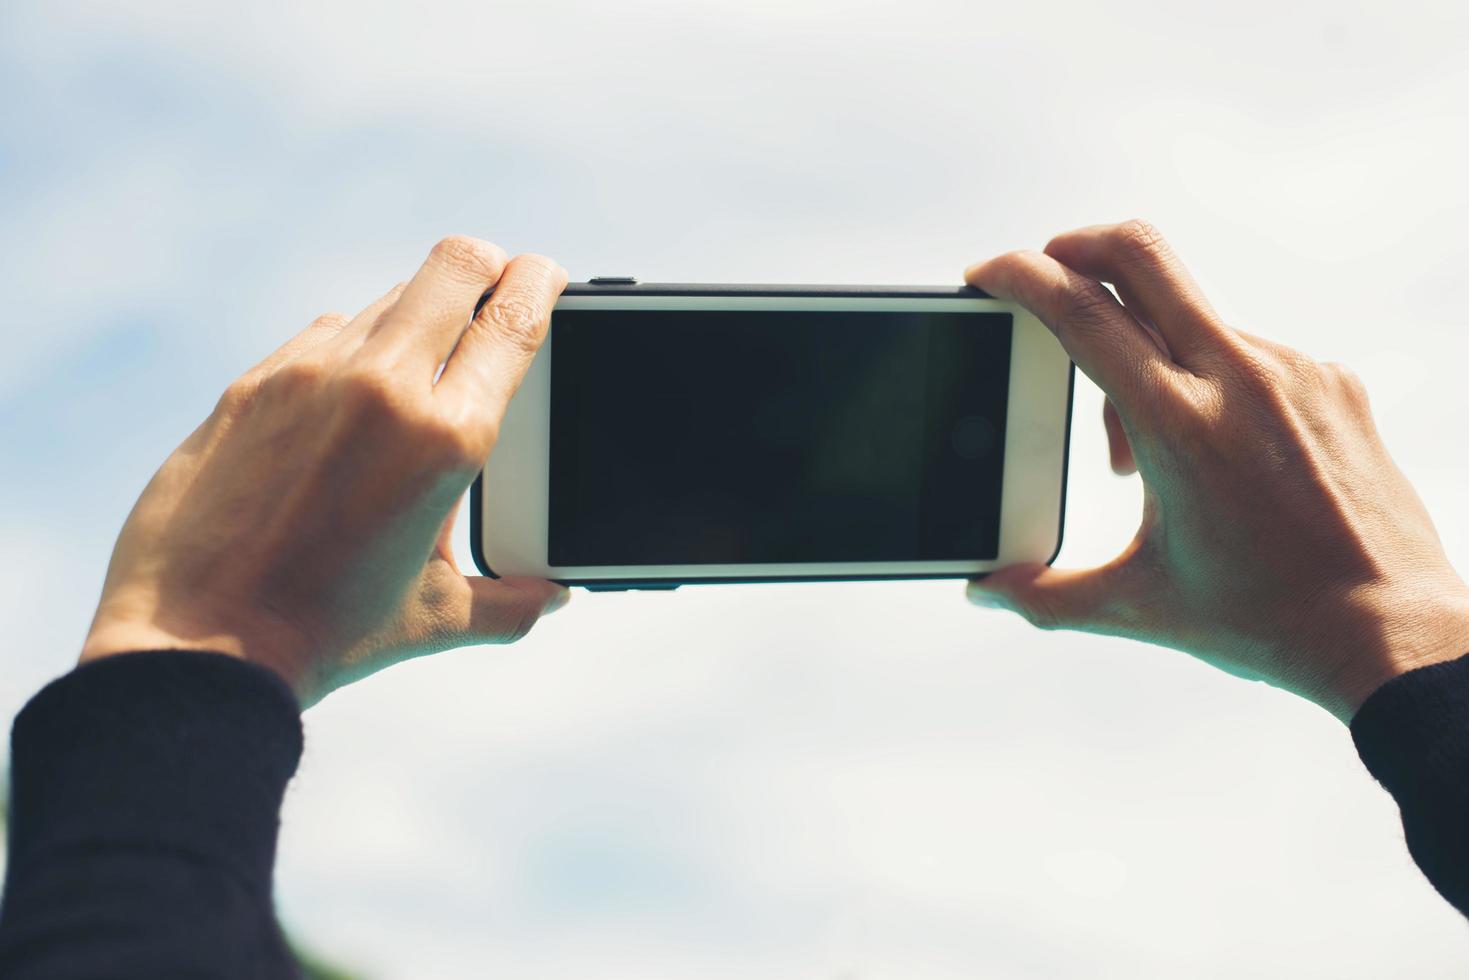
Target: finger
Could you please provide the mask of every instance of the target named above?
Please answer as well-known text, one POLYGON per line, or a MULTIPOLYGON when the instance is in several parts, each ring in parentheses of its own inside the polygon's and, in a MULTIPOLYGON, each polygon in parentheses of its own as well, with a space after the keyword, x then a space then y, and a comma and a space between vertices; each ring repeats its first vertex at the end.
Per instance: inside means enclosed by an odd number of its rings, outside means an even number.
POLYGON ((1026 563, 1006 567, 967 584, 966 595, 971 603, 985 607, 1009 609, 1019 614, 1035 626, 1046 629, 1073 629, 1097 632, 1116 632, 1123 622, 1119 600, 1121 575, 1117 564, 1082 570, 1053 569, 1041 564, 1026 563))
POLYGON ((191 450, 218 434, 215 423, 221 418, 230 416, 252 402, 265 384, 281 367, 311 350, 321 347, 340 332, 348 321, 341 313, 328 313, 316 318, 309 325, 231 383, 222 396, 213 414, 181 445, 181 449, 191 450))
POLYGON ((483 240, 462 236, 451 236, 438 242, 391 308, 384 313, 376 327, 372 328, 362 347, 386 351, 391 360, 414 363, 431 378, 456 345, 469 323, 480 298, 497 284, 506 265, 506 254, 497 246, 483 240))
POLYGON ((540 579, 511 577, 497 579, 471 576, 464 579, 470 585, 471 607, 467 629, 461 645, 492 643, 511 643, 521 638, 543 617, 563 607, 570 600, 570 591, 564 586, 540 579))
POLYGON ((1111 469, 1115 473, 1124 477, 1138 472, 1130 441, 1123 426, 1120 416, 1110 400, 1104 400, 1103 411, 1104 426, 1107 434, 1111 469))
POLYGON ((1124 308, 1159 347, 1171 361, 1172 354, 1165 339, 1149 317, 1141 302, 1130 291, 1126 286, 1113 283, 1112 286, 1124 308))
POLYGON ((1134 220, 1118 224, 1093 226, 1058 235, 1046 247, 1045 252, 1073 270, 1124 289, 1139 308, 1143 319, 1152 323, 1164 338, 1175 360, 1186 367, 1206 366, 1228 340, 1230 329, 1222 322, 1181 260, 1154 226, 1144 221, 1134 220))
POLYGON ((1306 354, 1282 342, 1251 333, 1242 329, 1232 328, 1237 336, 1248 345, 1268 354, 1282 361, 1296 360, 1307 358, 1306 354))
POLYGON ((1099 282, 1071 270, 1052 257, 1037 252, 1023 251, 1009 253, 969 268, 965 281, 999 298, 1015 300, 1042 320, 1053 331, 1072 360, 1125 412, 1141 405, 1160 371, 1176 370, 1161 349, 1099 282))
POLYGON ((220 426, 223 420, 233 418, 255 400, 265 385, 280 368, 308 351, 319 348, 342 330, 348 321, 345 315, 336 312, 322 315, 232 382, 221 396, 214 410, 179 446, 179 451, 191 455, 201 451, 219 438, 228 428, 220 426))
POLYGON ((253 368, 247 375, 258 384, 276 372, 282 366, 314 350, 326 350, 335 345, 353 346, 354 336, 360 341, 360 336, 401 294, 405 284, 400 283, 351 319, 339 313, 324 314, 253 368))
POLYGON ((539 255, 520 255, 509 263, 494 291, 482 307, 445 366, 436 389, 446 398, 459 399, 481 422, 497 428, 508 403, 546 336, 554 303, 567 283, 567 272, 553 260, 539 255))
POLYGON ((400 298, 407 284, 400 282, 387 292, 362 310, 331 339, 333 345, 339 347, 343 355, 353 352, 360 346, 385 314, 400 298))
POLYGON ((291 338, 247 372, 247 376, 262 380, 275 373, 279 367, 304 353, 321 345, 340 333, 349 322, 345 315, 333 312, 317 317, 303 330, 291 338))

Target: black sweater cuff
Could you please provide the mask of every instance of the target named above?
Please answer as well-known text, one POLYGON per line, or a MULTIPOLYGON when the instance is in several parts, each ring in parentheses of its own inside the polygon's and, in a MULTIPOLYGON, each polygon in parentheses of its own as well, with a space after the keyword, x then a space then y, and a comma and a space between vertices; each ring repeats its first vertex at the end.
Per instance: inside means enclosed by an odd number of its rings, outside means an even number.
POLYGON ((303 750, 299 706, 285 682, 265 668, 217 653, 161 651, 123 654, 89 662, 45 687, 18 715, 13 725, 8 883, 24 878, 28 868, 60 852, 114 847, 154 849, 225 868, 256 894, 269 894, 282 797, 303 750))
POLYGON ((1469 660, 1469 656, 1420 668, 1391 680, 1368 698, 1350 724, 1353 738, 1363 763, 1399 803, 1407 846, 1423 872, 1448 901, 1469 916, 1469 660))

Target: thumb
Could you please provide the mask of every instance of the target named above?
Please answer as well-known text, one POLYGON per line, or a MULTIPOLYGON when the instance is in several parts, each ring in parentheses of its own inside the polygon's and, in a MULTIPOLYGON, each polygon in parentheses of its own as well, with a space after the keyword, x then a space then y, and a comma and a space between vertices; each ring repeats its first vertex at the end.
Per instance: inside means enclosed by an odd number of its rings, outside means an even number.
POLYGON ((564 606, 571 596, 568 588, 553 582, 534 578, 508 577, 499 579, 472 576, 464 578, 470 588, 471 607, 464 644, 512 643, 526 635, 540 618, 564 606))
POLYGON ((1010 565, 967 584, 966 595, 970 602, 978 606, 1010 609, 1041 629, 1074 629, 1110 633, 1120 624, 1122 608, 1120 583, 1122 566, 1114 564, 1083 570, 1054 569, 1038 563, 1010 565))

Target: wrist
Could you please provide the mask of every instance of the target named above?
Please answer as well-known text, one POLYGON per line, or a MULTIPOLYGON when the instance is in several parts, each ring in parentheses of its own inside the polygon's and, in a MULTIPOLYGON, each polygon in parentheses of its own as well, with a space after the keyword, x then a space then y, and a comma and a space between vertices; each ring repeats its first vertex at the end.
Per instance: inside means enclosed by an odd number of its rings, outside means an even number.
POLYGON ((1457 580, 1429 590, 1394 590, 1369 597, 1350 637, 1340 641, 1339 666, 1328 680, 1328 698, 1336 704, 1321 703, 1348 724, 1364 702, 1384 684, 1411 671, 1440 662, 1456 659, 1469 652, 1469 590, 1457 580))
POLYGON ((219 653, 264 667, 279 675, 299 698, 303 689, 304 671, 288 657, 273 652, 285 648, 238 632, 216 627, 181 628, 164 626, 153 620, 107 616, 100 611, 83 644, 78 663, 85 663, 103 658, 135 652, 169 650, 219 653))

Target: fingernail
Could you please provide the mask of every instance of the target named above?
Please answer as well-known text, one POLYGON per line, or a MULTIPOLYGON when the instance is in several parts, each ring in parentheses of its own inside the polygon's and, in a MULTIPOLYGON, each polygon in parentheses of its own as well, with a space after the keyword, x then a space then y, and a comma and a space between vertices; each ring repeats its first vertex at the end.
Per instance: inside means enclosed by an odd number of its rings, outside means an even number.
POLYGON ((543 615, 548 615, 557 611, 567 605, 571 598, 571 594, 569 588, 562 588, 551 600, 543 611, 543 615))

